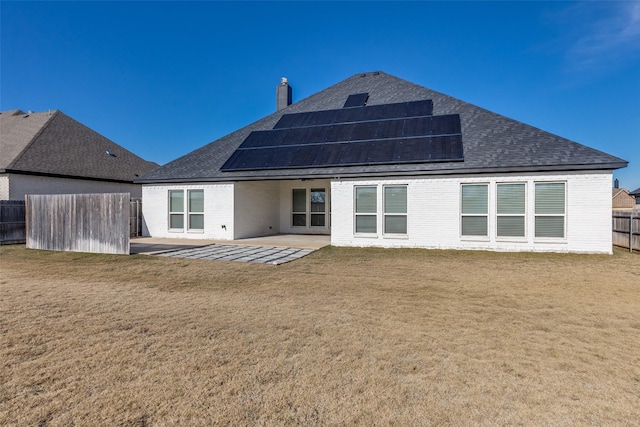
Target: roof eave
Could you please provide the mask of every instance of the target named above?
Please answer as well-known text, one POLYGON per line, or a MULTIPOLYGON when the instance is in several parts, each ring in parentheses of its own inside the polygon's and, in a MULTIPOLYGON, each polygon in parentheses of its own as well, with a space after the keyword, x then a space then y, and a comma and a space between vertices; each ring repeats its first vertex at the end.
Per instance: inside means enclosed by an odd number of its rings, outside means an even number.
POLYGON ((244 181, 273 180, 327 179, 348 178, 356 178, 402 176, 422 176, 486 174, 509 173, 562 172, 597 170, 613 170, 626 167, 629 162, 621 161, 608 163, 592 164, 558 165, 540 166, 521 166, 486 168, 477 168, 429 170, 376 171, 364 172, 360 171, 356 172, 347 170, 339 171, 323 172, 319 170, 318 173, 291 173, 257 176, 259 175, 240 175, 236 174, 227 176, 219 175, 212 177, 202 177, 159 179, 135 179, 134 184, 169 184, 203 182, 221 182, 244 181))
POLYGON ((126 180, 106 178, 83 176, 68 175, 51 173, 39 172, 27 171, 12 169, 0 169, 0 173, 14 174, 19 175, 25 175, 46 177, 53 178, 59 178, 80 180, 84 180, 106 182, 118 183, 135 184, 134 180, 126 180))

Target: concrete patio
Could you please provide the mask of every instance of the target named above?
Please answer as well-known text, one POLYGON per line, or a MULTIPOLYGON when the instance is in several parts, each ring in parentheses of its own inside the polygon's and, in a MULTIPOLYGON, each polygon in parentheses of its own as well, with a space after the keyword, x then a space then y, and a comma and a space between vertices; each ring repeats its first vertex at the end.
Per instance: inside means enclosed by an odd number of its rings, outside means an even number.
POLYGON ((218 260, 272 264, 280 264, 300 258, 314 251, 330 244, 330 236, 322 235, 276 235, 230 241, 224 240, 170 239, 162 238, 131 238, 130 249, 130 254, 140 254, 209 260, 218 260))

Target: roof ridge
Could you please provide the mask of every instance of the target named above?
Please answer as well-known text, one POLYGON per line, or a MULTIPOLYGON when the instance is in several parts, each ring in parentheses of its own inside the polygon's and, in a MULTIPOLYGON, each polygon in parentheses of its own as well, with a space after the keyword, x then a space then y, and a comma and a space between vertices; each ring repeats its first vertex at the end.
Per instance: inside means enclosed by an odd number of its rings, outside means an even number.
MULTIPOLYGON (((14 157, 13 161, 8 165, 6 169, 12 168, 24 155, 35 142, 42 134, 47 127, 52 123, 53 119, 57 116, 60 111, 58 110, 54 110, 48 114, 51 116, 35 134, 31 140, 26 144, 24 148, 18 155, 14 157)), ((37 114, 45 114, 44 113, 34 113, 37 114)))

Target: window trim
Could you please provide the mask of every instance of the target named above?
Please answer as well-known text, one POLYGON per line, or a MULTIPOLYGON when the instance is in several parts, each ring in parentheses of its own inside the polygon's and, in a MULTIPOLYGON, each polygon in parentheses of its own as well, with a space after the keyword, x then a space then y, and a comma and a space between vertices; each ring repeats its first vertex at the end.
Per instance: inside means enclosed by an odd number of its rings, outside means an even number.
POLYGON ((382 184, 382 204, 381 208, 382 214, 382 231, 383 237, 390 237, 397 238, 408 237, 408 229, 409 225, 408 210, 409 199, 408 192, 408 184, 382 184), (386 189, 391 187, 401 188, 405 188, 405 213, 386 213, 386 189), (405 226, 406 228, 404 233, 398 233, 388 232, 386 229, 386 218, 389 216, 405 216, 405 226))
POLYGON ((187 230, 190 232, 204 232, 205 228, 204 213, 204 189, 188 189, 187 192, 186 206, 185 206, 187 213, 187 230), (191 211, 191 194, 194 192, 202 192, 202 200, 203 202, 202 211, 191 211), (202 218, 202 228, 193 228, 191 224, 191 218, 196 215, 201 216, 202 218))
POLYGON ((556 242, 563 243, 567 242, 568 223, 567 219, 568 217, 567 213, 568 207, 568 185, 567 181, 557 180, 553 180, 549 181, 534 181, 533 190, 533 195, 534 199, 533 204, 533 235, 534 243, 541 243, 556 242), (547 213, 541 214, 536 213, 536 205, 537 201, 536 192, 536 186, 539 184, 563 184, 564 190, 564 199, 563 214, 551 214, 547 213), (539 217, 563 217, 563 237, 556 237, 536 236, 536 222, 539 217))
POLYGON ((308 215, 308 205, 309 201, 307 195, 307 188, 295 187, 291 189, 291 212, 290 223, 292 228, 306 228, 308 225, 307 217, 308 215), (295 205, 294 195, 296 190, 300 190, 304 191, 304 205, 305 211, 295 211, 295 205), (294 219, 294 215, 304 215, 304 225, 296 225, 294 219))
POLYGON ((495 233, 496 241, 525 242, 528 240, 528 230, 527 215, 529 206, 528 205, 528 186, 526 181, 504 181, 495 183, 495 233), (524 206, 522 214, 516 214, 512 213, 502 214, 499 213, 499 187, 502 185, 524 185, 524 206), (502 217, 523 217, 523 236, 503 236, 499 235, 498 218, 502 217))
POLYGON ((168 214, 168 222, 167 226, 169 231, 178 231, 183 232, 185 228, 184 213, 185 206, 184 205, 184 189, 169 189, 167 194, 168 196, 168 204, 167 208, 168 214), (172 193, 177 193, 181 193, 182 202, 183 206, 182 207, 182 211, 172 211, 172 193), (171 220, 173 215, 180 215, 182 218, 182 227, 178 228, 172 226, 172 222, 171 220))
POLYGON ((309 204, 308 208, 309 214, 309 219, 308 223, 310 228, 320 229, 323 228, 327 228, 328 224, 327 205, 327 194, 328 192, 326 187, 316 187, 309 189, 309 204), (313 201, 312 200, 312 192, 324 192, 324 201, 323 203, 324 207, 324 211, 313 211, 312 208, 313 201), (324 225, 313 225, 313 215, 322 215, 324 220, 324 225))
POLYGON ((490 182, 465 182, 460 184, 460 190, 459 207, 460 211, 459 230, 460 239, 463 240, 486 241, 490 241, 490 222, 489 224, 490 214, 491 184, 490 182), (463 186, 482 186, 486 187, 487 192, 486 209, 486 213, 482 214, 470 213, 463 213, 463 186), (467 235, 463 234, 463 217, 484 217, 486 221, 486 235, 467 235))
POLYGON ((353 188, 353 230, 354 236, 359 237, 378 237, 378 184, 370 184, 368 185, 354 185, 353 188), (370 188, 375 190, 375 198, 376 204, 375 208, 373 212, 357 212, 357 190, 361 188, 370 188), (358 216, 364 217, 367 216, 375 218, 375 232, 361 232, 357 231, 357 220, 358 216))

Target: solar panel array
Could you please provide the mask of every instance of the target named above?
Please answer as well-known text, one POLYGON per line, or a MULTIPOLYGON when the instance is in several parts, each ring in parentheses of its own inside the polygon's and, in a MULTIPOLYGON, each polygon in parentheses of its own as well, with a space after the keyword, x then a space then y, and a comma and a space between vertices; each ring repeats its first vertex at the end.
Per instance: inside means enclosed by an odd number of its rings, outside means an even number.
POLYGON ((296 168, 348 166, 382 164, 463 161, 463 151, 459 114, 433 116, 432 100, 368 106, 345 106, 350 103, 364 103, 368 94, 351 95, 343 109, 318 111, 283 115, 272 130, 254 131, 243 142, 222 167, 222 171, 258 170, 296 168))

